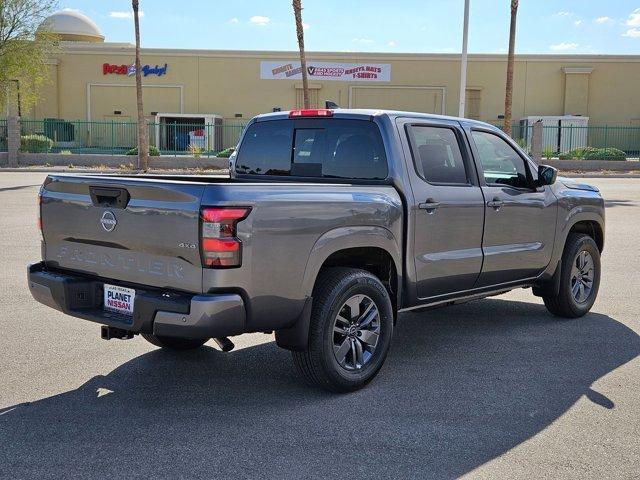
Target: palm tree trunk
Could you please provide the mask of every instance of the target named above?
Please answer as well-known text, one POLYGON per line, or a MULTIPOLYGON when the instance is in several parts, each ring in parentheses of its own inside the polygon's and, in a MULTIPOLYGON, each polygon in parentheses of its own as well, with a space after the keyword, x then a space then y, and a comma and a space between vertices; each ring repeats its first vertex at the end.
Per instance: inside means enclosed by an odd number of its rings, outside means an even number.
POLYGON ((509 47, 507 63, 507 70, 504 115, 504 124, 503 131, 511 137, 512 132, 511 128, 512 118, 513 77, 514 73, 515 38, 516 34, 516 21, 518 5, 518 0, 511 0, 511 15, 510 26, 509 47))
POLYGON ((138 135, 138 169, 144 171, 148 170, 149 147, 148 132, 143 107, 141 69, 140 50, 139 8, 139 0, 132 0, 132 6, 134 14, 135 36, 135 70, 136 92, 137 103, 138 135))
POLYGON ((310 108, 309 98, 308 79, 304 46, 304 40, 303 27, 301 13, 302 9, 301 0, 293 0, 292 4, 294 12, 298 45, 299 47, 303 88, 303 101, 305 110, 310 108))

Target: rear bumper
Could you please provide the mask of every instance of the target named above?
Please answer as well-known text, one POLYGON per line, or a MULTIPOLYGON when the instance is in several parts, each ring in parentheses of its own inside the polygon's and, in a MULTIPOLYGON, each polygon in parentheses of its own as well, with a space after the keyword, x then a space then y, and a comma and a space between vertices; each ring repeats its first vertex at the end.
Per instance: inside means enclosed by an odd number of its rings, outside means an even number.
POLYGON ((43 304, 69 315, 79 318, 137 333, 150 333, 158 335, 188 338, 208 338, 241 334, 246 331, 246 313, 242 296, 235 294, 215 294, 193 295, 169 291, 147 290, 136 288, 133 317, 109 312, 103 310, 103 289, 104 281, 67 272, 47 270, 43 261, 28 266, 28 280, 29 288, 34 299, 43 304))

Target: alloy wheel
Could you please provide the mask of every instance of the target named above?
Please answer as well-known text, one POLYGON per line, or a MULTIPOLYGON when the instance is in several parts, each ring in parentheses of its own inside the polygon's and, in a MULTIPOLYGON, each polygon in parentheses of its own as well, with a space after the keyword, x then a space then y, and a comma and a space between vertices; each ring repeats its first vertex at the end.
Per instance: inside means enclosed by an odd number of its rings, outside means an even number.
POLYGON ((335 358, 342 368, 350 371, 359 370, 370 361, 376 349, 380 333, 380 312, 374 301, 366 295, 359 294, 351 297, 341 306, 335 319, 333 327, 333 349, 335 358))
POLYGON ((571 293, 575 301, 580 304, 587 302, 593 289, 594 273, 594 262, 590 253, 585 250, 581 250, 576 256, 573 263, 570 279, 571 285, 571 293))

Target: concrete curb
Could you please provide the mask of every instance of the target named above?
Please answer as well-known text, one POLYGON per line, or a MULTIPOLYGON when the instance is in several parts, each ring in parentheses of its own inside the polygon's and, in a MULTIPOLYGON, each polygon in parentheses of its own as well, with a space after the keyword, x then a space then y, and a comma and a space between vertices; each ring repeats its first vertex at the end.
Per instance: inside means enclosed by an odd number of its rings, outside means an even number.
MULTIPOLYGON (((66 173, 89 174, 125 174, 134 175, 138 172, 119 169, 106 169, 74 168, 72 169, 64 167, 21 167, 17 168, 9 167, 0 167, 0 173, 14 173, 18 172, 25 173, 66 173)), ((609 173, 601 171, 586 172, 564 171, 560 171, 560 175, 565 177, 586 178, 640 178, 640 172, 621 173, 615 172, 609 173)), ((173 169, 152 169, 147 174, 200 175, 228 175, 228 169, 208 169, 203 172, 203 170, 173 169)))
POLYGON ((570 160, 548 159, 543 159, 538 163, 549 165, 564 171, 586 172, 593 171, 638 171, 640 174, 640 161, 634 160, 620 161, 598 160, 570 160))
MULTIPOLYGON (((13 167, 44 166, 46 165, 64 167, 71 165, 83 167, 96 167, 117 168, 121 165, 135 164, 138 156, 99 154, 59 154, 37 153, 18 153, 18 165, 9 165, 13 167)), ((203 168, 227 168, 229 159, 220 157, 197 157, 183 155, 185 156, 168 156, 150 157, 150 168, 176 169, 203 168)), ((8 163, 7 154, 0 154, 0 168, 8 163)))
MULTIPOLYGON (((129 175, 144 174, 133 171, 123 169, 111 168, 102 169, 92 168, 45 167, 0 167, 0 173, 67 173, 90 174, 125 174, 129 175)), ((170 169, 154 168, 145 173, 148 174, 198 175, 228 175, 228 169, 170 169)))
POLYGON ((562 172, 561 170, 560 175, 562 176, 572 178, 640 178, 640 172, 636 173, 627 173, 629 174, 621 173, 592 172, 562 172))

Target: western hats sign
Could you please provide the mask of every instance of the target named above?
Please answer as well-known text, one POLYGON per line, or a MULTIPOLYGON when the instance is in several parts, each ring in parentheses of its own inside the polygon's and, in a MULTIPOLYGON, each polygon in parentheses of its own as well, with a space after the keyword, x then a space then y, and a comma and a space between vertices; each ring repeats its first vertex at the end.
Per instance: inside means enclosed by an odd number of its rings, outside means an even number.
MULTIPOLYGON (((391 71, 391 64, 357 63, 340 63, 318 62, 307 62, 307 67, 308 79, 313 80, 354 81, 379 82, 386 82, 390 81, 391 71)), ((284 61, 261 61, 260 68, 260 79, 301 79, 301 67, 299 62, 292 62, 284 61)))

